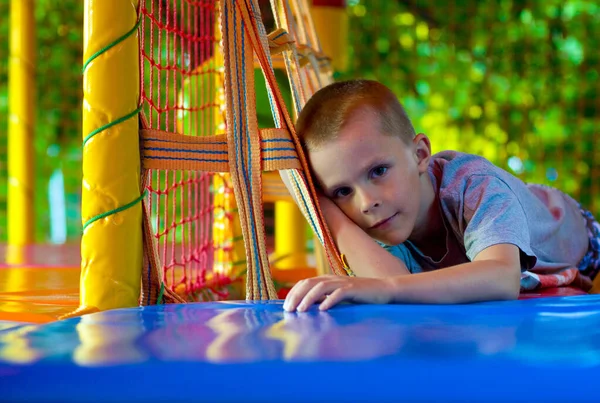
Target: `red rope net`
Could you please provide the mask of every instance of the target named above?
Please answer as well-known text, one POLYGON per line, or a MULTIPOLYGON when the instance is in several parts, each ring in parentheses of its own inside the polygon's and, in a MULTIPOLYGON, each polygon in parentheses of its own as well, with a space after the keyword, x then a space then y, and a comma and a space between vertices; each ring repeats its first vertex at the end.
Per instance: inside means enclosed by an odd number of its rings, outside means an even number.
MULTIPOLYGON (((218 43, 217 0, 200 1, 182 0, 144 0, 141 5, 141 64, 143 68, 143 84, 141 94, 145 119, 149 128, 193 136, 208 136, 226 132, 222 96, 224 78, 218 43)), ((146 190, 154 238, 156 242, 165 285, 186 300, 224 299, 228 292, 227 286, 231 281, 234 256, 232 228, 234 195, 226 174, 217 174, 208 172, 151 170, 146 190)), ((226 159, 225 155, 202 154, 202 158, 226 159)))

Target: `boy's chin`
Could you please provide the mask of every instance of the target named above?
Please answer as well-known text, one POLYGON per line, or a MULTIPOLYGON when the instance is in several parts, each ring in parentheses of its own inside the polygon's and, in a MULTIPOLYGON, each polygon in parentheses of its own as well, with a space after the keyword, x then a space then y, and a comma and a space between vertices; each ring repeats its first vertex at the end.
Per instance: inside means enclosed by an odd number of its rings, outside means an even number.
POLYGON ((401 236, 390 236, 388 237, 380 237, 376 238, 377 241, 387 246, 395 246, 401 244, 406 241, 406 238, 405 238, 401 236))

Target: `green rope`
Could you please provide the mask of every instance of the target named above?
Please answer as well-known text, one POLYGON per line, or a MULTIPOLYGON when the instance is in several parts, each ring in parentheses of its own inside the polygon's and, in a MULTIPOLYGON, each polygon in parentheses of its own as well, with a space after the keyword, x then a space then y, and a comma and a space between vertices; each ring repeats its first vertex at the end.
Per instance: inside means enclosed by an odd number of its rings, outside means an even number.
MULTIPOLYGON (((133 28, 122 36, 93 54, 84 64, 81 72, 84 73, 88 65, 95 59, 102 54, 126 39, 136 32, 139 27, 141 22, 141 18, 139 18, 133 28)), ((94 222, 101 219, 125 210, 139 203, 146 196, 146 190, 144 193, 133 201, 123 206, 103 213, 93 217, 83 224, 82 231, 85 231, 86 228, 94 222)), ((83 139, 83 146, 85 146, 88 141, 97 134, 107 129, 131 118, 139 114, 142 109, 141 104, 137 109, 122 117, 114 121, 108 123, 94 130, 83 139)))
POLYGON ((137 115, 142 109, 142 104, 137 109, 122 117, 112 122, 110 122, 96 129, 86 136, 83 141, 83 146, 85 146, 88 141, 94 136, 103 131, 128 119, 132 117, 137 115))
POLYGON ((118 213, 127 209, 133 206, 141 201, 145 197, 147 192, 145 190, 142 195, 137 198, 133 201, 125 205, 120 207, 103 213, 93 217, 84 223, 82 231, 85 231, 86 228, 94 222, 101 219, 114 214, 118 213))
POLYGON ((159 293, 157 300, 157 304, 163 304, 163 296, 165 287, 164 282, 161 282, 161 285, 159 293))
POLYGON ((122 36, 113 42, 102 48, 91 56, 84 64, 82 69, 82 73, 84 73, 88 65, 96 58, 111 48, 115 46, 126 39, 130 36, 135 32, 136 32, 141 22, 141 18, 139 18, 135 25, 132 29, 122 36))

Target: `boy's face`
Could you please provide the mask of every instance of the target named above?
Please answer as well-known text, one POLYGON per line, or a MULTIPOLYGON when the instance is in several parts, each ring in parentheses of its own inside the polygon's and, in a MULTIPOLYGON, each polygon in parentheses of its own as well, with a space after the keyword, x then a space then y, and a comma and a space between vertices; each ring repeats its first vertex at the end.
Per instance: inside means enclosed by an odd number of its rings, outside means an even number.
POLYGON ((308 152, 313 173, 326 196, 333 200, 340 209, 372 238, 389 245, 396 245, 408 239, 416 225, 423 222, 426 208, 420 205, 421 182, 420 175, 427 172, 430 153, 428 140, 422 135, 417 136, 411 145, 404 143, 400 137, 385 135, 380 132, 380 126, 376 117, 366 111, 357 114, 345 125, 338 138, 308 152))

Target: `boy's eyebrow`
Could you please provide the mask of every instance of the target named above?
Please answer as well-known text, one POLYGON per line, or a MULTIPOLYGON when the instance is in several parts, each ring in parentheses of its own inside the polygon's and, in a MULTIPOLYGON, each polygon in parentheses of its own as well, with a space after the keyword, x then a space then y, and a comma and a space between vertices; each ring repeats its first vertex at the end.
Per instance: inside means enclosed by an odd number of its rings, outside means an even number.
POLYGON ((327 194, 331 192, 332 190, 337 189, 344 186, 343 184, 336 184, 332 186, 323 186, 322 189, 325 194, 327 194))
POLYGON ((380 165, 385 164, 387 158, 383 156, 377 156, 368 164, 367 164, 365 169, 363 171, 369 172, 370 171, 376 167, 380 165))
POLYGON ((333 184, 335 185, 330 186, 326 186, 323 184, 322 183, 321 187, 324 193, 329 193, 333 190, 346 186, 343 181, 338 183, 333 184))
MULTIPOLYGON (((386 157, 382 156, 378 156, 374 158, 360 170, 361 174, 369 173, 373 169, 378 166, 386 163, 386 157)), ((324 192, 326 193, 332 190, 347 186, 344 182, 340 182, 328 187, 322 186, 324 192)))
POLYGON ((367 164, 365 164, 364 168, 361 169, 361 173, 368 173, 376 167, 387 163, 387 157, 385 156, 377 156, 373 158, 372 158, 370 162, 367 164))

